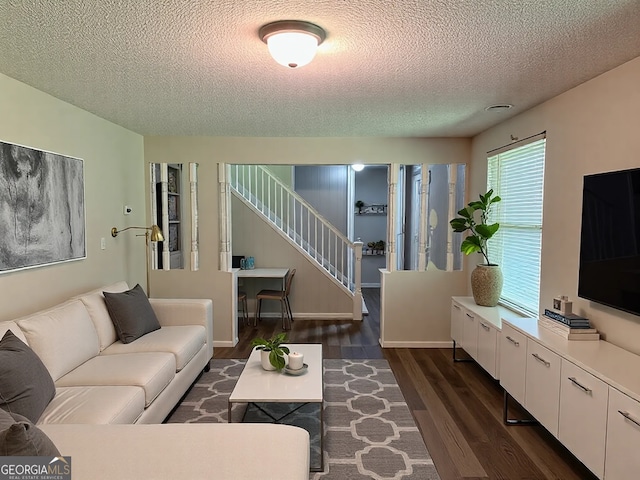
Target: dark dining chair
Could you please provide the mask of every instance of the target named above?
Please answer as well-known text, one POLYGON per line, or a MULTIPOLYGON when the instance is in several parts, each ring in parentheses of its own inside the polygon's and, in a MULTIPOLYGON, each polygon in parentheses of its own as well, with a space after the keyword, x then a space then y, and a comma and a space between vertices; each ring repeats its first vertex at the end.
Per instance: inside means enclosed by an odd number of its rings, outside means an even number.
POLYGON ((262 300, 276 300, 280 302, 281 308, 281 314, 283 329, 290 329, 293 318, 289 299, 289 295, 293 278, 296 272, 295 268, 288 273, 285 283, 285 286, 284 290, 272 290, 264 289, 258 292, 256 296, 257 303, 256 314, 254 322, 256 326, 260 316, 262 300))

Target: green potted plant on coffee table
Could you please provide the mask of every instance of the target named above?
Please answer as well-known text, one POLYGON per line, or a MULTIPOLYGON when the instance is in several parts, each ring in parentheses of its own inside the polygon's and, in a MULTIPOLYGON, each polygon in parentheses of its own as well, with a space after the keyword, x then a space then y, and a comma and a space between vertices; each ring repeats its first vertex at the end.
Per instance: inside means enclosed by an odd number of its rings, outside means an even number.
POLYGON ((479 305, 488 306, 493 306, 497 305, 501 292, 503 280, 500 268, 496 263, 490 263, 487 246, 487 241, 493 237, 500 227, 499 223, 488 224, 487 222, 492 205, 501 201, 501 197, 493 194, 493 188, 487 192, 479 195, 479 200, 470 202, 467 206, 458 212, 458 216, 449 222, 455 232, 470 232, 461 244, 461 251, 467 255, 478 252, 482 254, 486 263, 478 264, 472 273, 471 278, 472 290, 475 302, 479 305))
POLYGON ((289 354, 289 348, 281 344, 287 341, 286 333, 280 333, 269 339, 257 337, 252 340, 252 346, 261 351, 261 361, 262 367, 266 370, 280 370, 285 367, 285 354, 289 354))

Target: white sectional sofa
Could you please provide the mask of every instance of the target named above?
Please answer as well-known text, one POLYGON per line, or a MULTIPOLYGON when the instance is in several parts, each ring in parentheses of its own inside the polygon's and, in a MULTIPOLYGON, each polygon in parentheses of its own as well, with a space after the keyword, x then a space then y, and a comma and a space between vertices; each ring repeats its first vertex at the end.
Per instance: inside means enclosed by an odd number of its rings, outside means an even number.
POLYGON ((147 334, 131 343, 125 344, 118 340, 115 328, 105 304, 103 292, 122 292, 130 289, 124 281, 75 297, 57 306, 0 325, 0 336, 8 329, 31 347, 45 365, 55 384, 56 392, 37 424, 61 423, 80 424, 109 424, 162 423, 203 369, 207 368, 213 353, 212 326, 212 301, 203 299, 149 299, 162 328, 147 334))
POLYGON ((208 369, 213 352, 213 301, 206 299, 152 299, 148 300, 161 327, 129 343, 120 342, 102 292, 123 292, 130 289, 124 281, 71 298, 57 306, 11 321, 0 322, 0 339, 8 329, 30 347, 40 359, 54 382, 55 394, 35 424, 54 442, 62 455, 73 457, 73 479, 126 478, 219 478, 240 479, 267 478, 271 472, 277 472, 277 478, 308 479, 309 459, 309 434, 301 428, 273 425, 229 424, 161 424, 202 371, 208 369), (247 456, 261 460, 246 462, 247 456))

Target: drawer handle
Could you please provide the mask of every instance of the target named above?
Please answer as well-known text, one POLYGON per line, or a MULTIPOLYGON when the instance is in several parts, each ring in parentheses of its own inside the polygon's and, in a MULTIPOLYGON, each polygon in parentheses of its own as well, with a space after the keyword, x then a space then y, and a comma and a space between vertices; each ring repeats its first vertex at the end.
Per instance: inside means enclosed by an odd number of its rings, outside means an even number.
POLYGON ((453 305, 454 308, 458 310, 460 310, 460 306, 456 305, 453 305))
POLYGON ((490 331, 490 327, 489 327, 485 324, 484 323, 480 323, 480 324, 486 331, 490 331))
POLYGON ((537 360, 542 363, 547 367, 550 367, 551 363, 545 360, 536 353, 533 353, 532 356, 537 360))
POLYGON ((592 394, 592 390, 584 386, 578 382, 575 378, 576 377, 568 377, 568 378, 573 384, 579 388, 584 392, 588 394, 592 394))
POLYGON ((507 336, 506 335, 506 339, 517 347, 519 347, 520 343, 512 338, 513 337, 507 336))
POLYGON ((625 411, 618 410, 618 414, 619 413, 626 419, 630 421, 636 425, 636 426, 640 427, 640 422, 634 419, 628 412, 623 412, 625 411))
POLYGON ((474 316, 469 314, 470 313, 466 313, 466 316, 473 320, 474 318, 474 316))

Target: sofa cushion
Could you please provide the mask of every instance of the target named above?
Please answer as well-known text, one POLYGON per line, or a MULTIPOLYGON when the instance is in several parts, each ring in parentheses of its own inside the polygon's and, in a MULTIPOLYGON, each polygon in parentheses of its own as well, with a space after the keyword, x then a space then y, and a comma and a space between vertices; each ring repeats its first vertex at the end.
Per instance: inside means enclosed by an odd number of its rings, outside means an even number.
POLYGON ((118 339, 116 331, 106 306, 103 292, 119 293, 130 289, 126 282, 122 281, 86 293, 73 298, 80 300, 85 305, 98 334, 101 351, 110 345, 118 339))
POLYGON ((83 303, 78 300, 72 300, 48 310, 42 311, 15 321, 23 331, 31 347, 40 358, 49 371, 54 381, 58 379, 87 360, 99 354, 99 343, 96 330, 83 303))
POLYGON ((33 424, 26 418, 17 414, 11 414, 0 409, 0 456, 59 456, 60 452, 46 434, 33 424))
POLYGON ((125 344, 119 341, 116 342, 101 352, 101 355, 107 355, 142 352, 164 352, 171 353, 175 356, 176 364, 176 371, 180 371, 200 350, 205 343, 206 337, 206 332, 204 326, 192 325, 186 326, 168 326, 144 335, 131 343, 125 344))
POLYGON ((7 321, 3 322, 0 322, 0 338, 2 338, 6 332, 6 331, 11 330, 14 334, 17 337, 26 344, 28 345, 28 342, 23 332, 14 321, 7 321))
POLYGON ((51 424, 132 424, 137 420, 144 410, 145 406, 145 396, 142 388, 134 386, 86 386, 82 387, 58 387, 54 398, 49 404, 41 416, 38 425, 51 424))
POLYGON ((150 332, 160 329, 160 325, 146 294, 138 283, 133 289, 124 292, 116 293, 104 292, 105 302, 119 338, 124 343, 129 343, 150 332))
POLYGON ((143 388, 145 395, 145 405, 148 406, 159 395, 175 376, 176 368, 175 357, 168 353, 131 353, 133 354, 110 355, 101 355, 93 358, 56 381, 56 387, 83 386, 115 386, 120 385, 127 386, 137 386, 143 388))
POLYGON ((30 347, 14 335, 12 331, 8 330, 0 341, 0 407, 8 412, 21 414, 35 424, 38 420, 47 405, 55 395, 55 387, 52 379, 46 367, 30 347))

